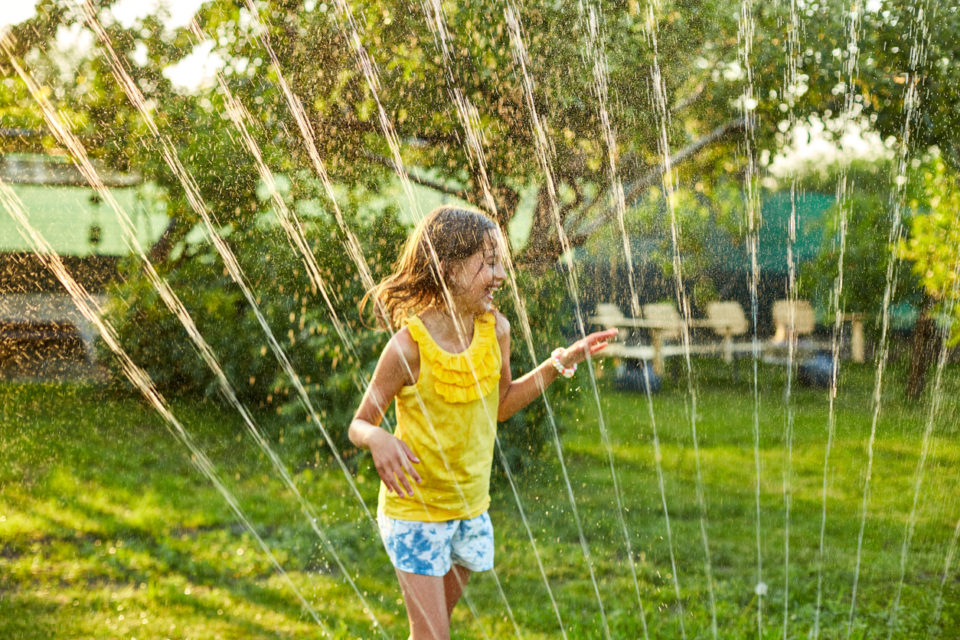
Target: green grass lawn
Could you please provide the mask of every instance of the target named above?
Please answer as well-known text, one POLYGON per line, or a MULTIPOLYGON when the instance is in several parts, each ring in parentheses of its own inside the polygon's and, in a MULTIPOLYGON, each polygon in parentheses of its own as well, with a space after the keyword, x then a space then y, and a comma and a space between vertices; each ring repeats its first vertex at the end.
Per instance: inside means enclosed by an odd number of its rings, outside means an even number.
MULTIPOLYGON (((816 619, 820 575, 819 638, 847 638, 871 426, 874 369, 846 364, 835 404, 836 431, 827 471, 826 523, 822 566, 819 547, 829 404, 826 391, 795 387, 787 402, 783 369, 761 366, 759 381, 759 451, 755 456, 752 366, 746 360, 733 367, 706 360, 696 363, 696 424, 705 513, 698 504, 690 393, 681 368, 651 400, 661 454, 657 465, 647 396, 613 390, 608 376, 601 377, 599 410, 585 374, 552 393, 575 393, 582 400, 564 427, 563 455, 583 534, 578 531, 555 447, 549 443, 542 458, 515 480, 533 545, 509 485, 496 488, 491 511, 497 533, 497 574, 476 575, 455 615, 454 636, 460 638, 562 638, 548 584, 568 638, 604 638, 642 638, 644 618, 650 638, 710 638, 714 610, 719 638, 758 638, 810 638, 816 619), (793 445, 788 474, 786 424, 792 413, 793 445), (790 487, 790 519, 786 519, 785 481, 790 487), (610 448, 606 447, 598 416, 602 414, 610 448), (767 586, 763 599, 755 591, 759 580, 767 586), (618 508, 611 459, 622 507, 618 508), (756 463, 761 471, 757 504, 756 463)), ((316 532, 237 415, 206 401, 174 401, 173 408, 284 572, 280 571, 211 482, 191 464, 191 454, 138 397, 113 394, 98 386, 0 383, 0 638, 320 638, 325 631, 338 638, 406 637, 406 621, 398 587, 374 528, 339 468, 321 455, 304 460, 302 443, 284 437, 277 417, 261 422, 316 517, 316 532)), ((934 424, 895 621, 890 625, 928 406, 904 404, 898 370, 890 370, 877 429, 851 638, 960 638, 960 581, 955 557, 941 592, 945 563, 960 513, 960 432, 955 419, 960 370, 949 370, 942 414, 934 424)), ((353 480, 371 510, 375 504, 377 483, 365 457, 353 480)))

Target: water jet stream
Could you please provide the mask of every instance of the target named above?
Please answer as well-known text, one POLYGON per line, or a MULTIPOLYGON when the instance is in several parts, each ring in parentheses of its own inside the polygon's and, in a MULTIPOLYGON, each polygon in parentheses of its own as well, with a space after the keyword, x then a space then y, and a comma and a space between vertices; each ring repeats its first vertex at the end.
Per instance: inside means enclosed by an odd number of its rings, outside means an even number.
MULTIPOLYGON (((566 267, 567 288, 574 300, 576 318, 579 332, 585 336, 585 328, 577 291, 571 248, 568 241, 559 215, 558 198, 549 156, 549 145, 534 99, 532 80, 527 70, 527 57, 518 9, 511 0, 507 0, 504 10, 504 15, 507 22, 515 65, 519 69, 523 85, 535 141, 535 149, 539 164, 546 178, 550 209, 563 252, 562 254, 566 267)), ((587 561, 592 584, 599 608, 603 630, 606 638, 611 638, 610 630, 591 555, 585 537, 581 535, 580 541, 582 550, 587 561)), ((599 425, 606 438, 605 427, 590 356, 588 352, 586 361, 598 410, 599 425)), ((621 499, 615 473, 613 479, 618 508, 622 510, 621 499)), ((578 530, 582 531, 578 513, 574 510, 574 515, 578 525, 578 530)))
MULTIPOLYGON (((711 617, 711 632, 714 639, 718 637, 718 627, 711 557, 707 528, 707 514, 702 476, 698 434, 697 430, 698 402, 697 392, 693 378, 690 325, 692 317, 690 302, 683 279, 683 267, 680 246, 680 230, 675 204, 676 180, 672 166, 668 129, 670 121, 670 112, 667 101, 666 89, 661 72, 659 46, 659 29, 657 11, 660 7, 660 0, 650 0, 647 5, 644 31, 653 52, 653 59, 650 66, 653 104, 655 117, 658 124, 658 148, 663 160, 663 170, 661 177, 663 196, 670 222, 674 294, 683 318, 681 329, 681 342, 683 349, 688 396, 690 400, 687 410, 690 420, 696 474, 695 482, 698 507, 700 538, 704 553, 704 562, 711 617)), ((679 601, 679 584, 675 581, 674 585, 679 601)), ((662 472, 658 467, 658 477, 662 486, 662 472)), ((685 634, 681 618, 681 635, 685 634)), ((667 525, 669 535, 669 519, 667 525)), ((660 495, 664 496, 663 488, 660 495)))
MULTIPOLYGON (((843 280, 850 201, 849 201, 847 167, 843 166, 839 174, 836 189, 836 211, 838 250, 837 273, 831 293, 831 307, 834 313, 834 320, 831 335, 831 375, 829 388, 827 438, 825 446, 821 492, 821 516, 817 560, 817 592, 812 633, 813 640, 819 638, 821 613, 822 609, 824 555, 827 514, 827 500, 830 457, 836 428, 835 401, 837 397, 843 322, 843 280)), ((845 83, 844 107, 841 116, 842 121, 850 122, 855 112, 855 87, 859 74, 859 49, 860 13, 854 2, 848 11, 847 42, 848 57, 844 65, 845 83)))
MULTIPOLYGON (((240 412, 248 428, 261 446, 266 444, 245 408, 239 403, 212 350, 200 334, 191 316, 164 278, 159 276, 136 237, 134 226, 126 213, 105 186, 90 163, 83 147, 40 90, 29 74, 19 65, 7 40, 2 40, 0 44, 17 73, 25 83, 33 98, 41 108, 51 131, 62 145, 70 151, 75 164, 85 178, 114 212, 121 224, 124 239, 131 251, 140 259, 151 282, 170 311, 180 320, 205 362, 215 374, 219 384, 229 399, 237 400, 233 404, 240 412)), ((290 488, 298 498, 309 523, 361 601, 381 635, 386 635, 370 607, 343 565, 330 540, 319 526, 317 517, 312 507, 302 497, 279 458, 267 447, 265 451, 290 488)))
POLYGON ((815 640, 819 637, 823 589, 823 575, 827 512, 827 497, 829 485, 829 465, 836 428, 836 410, 835 403, 838 390, 839 359, 842 340, 843 310, 842 303, 844 262, 846 250, 848 211, 847 188, 847 175, 841 174, 837 186, 838 254, 837 275, 834 281, 831 293, 831 307, 834 312, 834 320, 831 333, 831 354, 832 358, 828 402, 827 439, 825 445, 821 491, 821 512, 819 538, 817 557, 817 590, 812 637, 815 640))
POLYGON ((938 591, 932 624, 935 625, 939 623, 942 614, 943 602, 943 593, 944 589, 958 544, 958 539, 960 539, 960 519, 958 519, 954 529, 952 537, 945 556, 944 567, 938 591))
MULTIPOLYGON (((929 402, 929 408, 921 442, 920 454, 914 476, 914 487, 912 503, 903 538, 900 557, 900 571, 896 590, 889 614, 887 639, 891 640, 895 629, 905 576, 907 558, 915 528, 921 487, 923 482, 926 460, 930 451, 934 425, 941 412, 943 396, 942 390, 943 374, 949 359, 949 341, 951 330, 950 324, 946 323, 939 329, 940 348, 937 363, 934 383, 929 402)), ((960 294, 960 259, 954 263, 952 273, 952 286, 942 311, 949 318, 955 318, 958 298, 960 294)))
MULTIPOLYGON (((793 375, 798 336, 796 330, 796 310, 798 295, 796 283, 796 265, 794 257, 794 245, 796 241, 797 221, 797 194, 798 180, 796 174, 791 176, 790 195, 790 211, 788 225, 787 252, 786 256, 788 275, 787 289, 788 313, 787 375, 785 389, 785 403, 786 413, 784 429, 786 456, 783 475, 784 514, 784 577, 783 640, 788 640, 790 589, 790 522, 792 497, 793 459, 793 438, 794 418, 792 396, 793 375)), ((799 35, 800 27, 796 0, 790 0, 790 20, 787 26, 787 72, 784 82, 784 95, 798 83, 799 50, 799 35)), ((791 128, 797 123, 792 101, 789 117, 791 128)))
MULTIPOLYGON (((566 285, 574 303, 577 326, 580 335, 586 335, 572 255, 572 250, 559 213, 559 199, 553 173, 551 148, 546 137, 545 128, 535 103, 533 82, 528 70, 529 63, 518 9, 512 0, 507 0, 504 13, 508 26, 515 66, 522 82, 530 119, 537 159, 546 181, 549 210, 556 228, 564 262, 566 266, 566 285)), ((621 494, 612 457, 611 448, 592 364, 592 359, 588 352, 586 361, 594 398, 598 412, 598 423, 608 456, 620 520, 624 520, 621 494)), ((663 501, 672 566, 672 574, 678 606, 682 610, 668 514, 663 486, 661 481, 661 496, 663 501)), ((600 609, 601 619, 606 636, 610 638, 610 631, 592 564, 590 564, 591 578, 600 609)), ((585 539, 580 539, 585 555, 590 554, 585 539)), ((656 449, 655 458, 660 469, 658 444, 655 438, 654 443, 656 449)), ((683 631, 682 614, 679 619, 682 633, 683 631)))
POLYGON ((909 31, 913 38, 909 56, 910 66, 906 80, 906 92, 904 98, 904 119, 893 189, 891 193, 891 227, 888 239, 890 251, 886 272, 886 282, 883 297, 879 359, 873 394, 873 412, 868 447, 868 455, 863 496, 860 509, 861 518, 857 541, 856 561, 846 633, 848 640, 852 632, 861 565, 863 540, 869 504, 876 433, 881 407, 881 396, 883 376, 889 352, 888 335, 890 320, 890 307, 897 285, 897 277, 895 268, 899 261, 895 250, 903 234, 902 213, 905 203, 906 176, 912 121, 920 100, 917 78, 919 70, 926 58, 926 38, 928 33, 925 6, 912 5, 917 16, 909 31))
POLYGON ((757 555, 756 589, 757 603, 757 638, 763 638, 763 604, 766 591, 763 575, 761 518, 761 488, 759 368, 760 348, 758 329, 758 286, 760 274, 758 260, 759 230, 762 223, 758 189, 756 184, 757 174, 755 151, 755 136, 756 120, 753 75, 751 57, 755 24, 752 11, 752 0, 742 0, 739 15, 738 40, 738 54, 746 73, 746 82, 740 98, 740 105, 745 121, 744 138, 746 165, 745 177, 747 232, 746 240, 750 264, 749 286, 751 299, 753 390, 754 479, 755 487, 755 531, 757 555))
MULTIPOLYGON (((634 266, 631 247, 625 224, 626 208, 624 189, 618 174, 619 152, 608 109, 608 84, 607 61, 601 24, 602 16, 598 7, 592 3, 585 8, 582 0, 579 4, 581 19, 587 39, 587 50, 594 77, 593 89, 597 99, 602 131, 606 145, 609 170, 615 210, 626 262, 632 316, 636 318, 643 317, 634 278, 634 266)), ((706 560, 705 567, 708 586, 713 634, 716 639, 716 614, 710 558, 706 535, 705 506, 694 415, 692 419, 697 494, 700 511, 700 527, 706 560)), ((672 550, 672 539, 662 477, 662 468, 658 434, 648 368, 643 366, 645 396, 652 431, 656 465, 669 542, 672 550)), ((645 616, 635 567, 631 562, 631 569, 641 614, 641 620, 644 636, 648 635, 645 616)), ((648 20, 647 29, 654 51, 654 67, 658 68, 656 41, 656 23, 648 20)), ((666 164, 665 171, 669 171, 669 149, 661 149, 666 164)), ((625 522, 620 518, 629 554, 630 545, 625 522)), ((682 281, 678 272, 676 281, 682 288, 682 281)), ((653 11, 653 6, 648 4, 649 16, 653 11)), ((612 455, 612 449, 607 448, 608 455, 612 455)), ((689 344, 685 342, 688 356, 689 344)), ((692 386, 688 385, 688 391, 692 391, 692 386)), ((674 564, 673 575, 677 573, 674 564)), ((690 363, 687 357, 688 371, 690 363)), ((680 623, 683 632, 682 617, 680 623)))
MULTIPOLYGON (((627 269, 628 288, 630 293, 631 314, 634 318, 642 316, 638 293, 634 280, 634 266, 630 242, 626 229, 626 205, 623 184, 618 174, 619 154, 617 142, 607 107, 609 100, 607 63, 600 6, 591 3, 586 8, 581 0, 579 6, 582 25, 587 41, 586 54, 592 67, 594 80, 592 88, 597 99, 602 132, 607 150, 608 167, 618 227, 620 232, 627 269)), ((631 573, 641 615, 641 622, 644 638, 648 637, 646 619, 630 543, 625 522, 621 516, 620 521, 631 562, 631 573)), ((643 372, 645 380, 644 388, 651 425, 656 441, 656 422, 654 414, 649 372, 644 365, 643 372)), ((710 580, 710 572, 708 567, 708 580, 710 580)))
MULTIPOLYGON (((146 400, 163 417, 165 428, 191 452, 190 461, 215 487, 293 592, 303 608, 321 629, 325 636, 331 637, 330 630, 291 579, 217 473, 212 462, 194 441, 190 434, 176 417, 146 371, 136 365, 120 344, 118 336, 112 325, 103 318, 103 311, 93 297, 70 275, 59 256, 40 233, 32 226, 21 202, 11 188, 0 178, 0 202, 19 226, 21 234, 29 244, 33 252, 58 279, 87 321, 96 327, 105 343, 120 361, 124 373, 133 385, 139 390, 146 400)), ((2 41, 3 47, 9 56, 6 41, 2 41)))

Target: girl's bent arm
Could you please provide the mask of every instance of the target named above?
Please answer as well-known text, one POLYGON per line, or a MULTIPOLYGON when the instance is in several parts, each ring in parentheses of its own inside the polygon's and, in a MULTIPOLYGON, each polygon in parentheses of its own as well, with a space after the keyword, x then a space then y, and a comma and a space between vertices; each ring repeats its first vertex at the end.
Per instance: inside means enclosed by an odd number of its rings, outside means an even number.
MULTIPOLYGON (((559 373, 553 364, 552 359, 548 358, 535 368, 516 380, 512 380, 510 368, 510 346, 509 323, 502 315, 497 314, 497 333, 501 348, 502 362, 500 385, 500 399, 498 411, 498 420, 503 421, 508 419, 535 399, 558 377, 559 373)), ((595 354, 607 346, 608 340, 617 334, 617 329, 609 329, 590 334, 566 348, 559 357, 564 366, 570 367, 583 361, 587 356, 595 354)))
POLYGON ((388 407, 404 385, 414 384, 419 373, 419 349, 405 328, 391 338, 380 357, 372 379, 350 426, 348 434, 350 441, 358 447, 369 449, 380 477, 388 489, 398 494, 414 495, 408 477, 419 483, 421 479, 412 465, 420 462, 406 443, 402 442, 379 426, 388 407))

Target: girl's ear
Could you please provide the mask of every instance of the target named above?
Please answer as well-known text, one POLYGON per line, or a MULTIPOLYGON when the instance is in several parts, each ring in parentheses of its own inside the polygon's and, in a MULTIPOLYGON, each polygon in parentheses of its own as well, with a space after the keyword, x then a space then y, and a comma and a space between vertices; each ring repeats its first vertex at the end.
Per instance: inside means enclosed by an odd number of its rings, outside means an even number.
POLYGON ((454 281, 455 269, 449 262, 445 260, 441 260, 440 263, 441 273, 443 273, 444 281, 448 286, 452 285, 454 281))
POLYGON ((440 262, 444 285, 448 288, 451 293, 457 293, 458 285, 456 278, 460 262, 455 261, 451 264, 444 260, 440 262))
POLYGON ((449 269, 447 263, 443 260, 439 260, 437 270, 441 277, 441 281, 440 284, 443 285, 449 282, 449 269))

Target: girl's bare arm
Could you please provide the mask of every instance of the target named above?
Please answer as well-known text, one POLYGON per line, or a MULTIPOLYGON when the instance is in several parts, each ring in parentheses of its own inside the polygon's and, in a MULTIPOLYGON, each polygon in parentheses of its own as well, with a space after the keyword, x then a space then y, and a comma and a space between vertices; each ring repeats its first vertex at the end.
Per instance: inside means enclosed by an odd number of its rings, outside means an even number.
POLYGON ((405 328, 391 338, 380 357, 372 379, 350 425, 348 435, 351 442, 358 447, 369 449, 380 477, 388 489, 398 494, 414 495, 410 479, 418 483, 422 480, 413 466, 420 461, 405 442, 401 441, 379 426, 388 407, 404 385, 414 384, 419 371, 419 349, 405 328))
MULTIPOLYGON (((526 406, 540 395, 546 387, 558 377, 559 373, 549 357, 534 369, 516 380, 512 380, 510 368, 510 346, 509 323, 501 314, 497 315, 497 333, 501 348, 502 362, 500 384, 500 400, 497 420, 504 421, 526 406)), ((561 362, 567 367, 580 363, 589 355, 595 354, 607 346, 608 340, 617 334, 617 329, 608 329, 603 331, 592 333, 570 345, 560 357, 561 362)))

